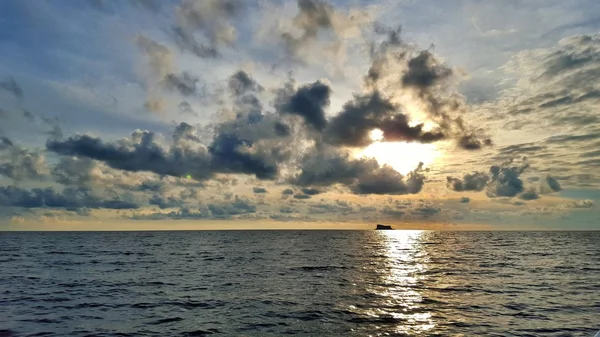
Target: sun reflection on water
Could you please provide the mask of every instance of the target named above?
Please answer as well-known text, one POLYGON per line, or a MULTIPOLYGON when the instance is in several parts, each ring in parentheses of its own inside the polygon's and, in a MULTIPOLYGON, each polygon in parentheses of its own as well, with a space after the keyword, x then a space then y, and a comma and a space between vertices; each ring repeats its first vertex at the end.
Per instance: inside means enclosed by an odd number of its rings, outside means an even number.
POLYGON ((423 295, 418 291, 425 280, 429 257, 421 244, 424 231, 396 231, 381 231, 377 232, 382 244, 381 251, 385 257, 382 266, 379 270, 381 283, 381 287, 375 287, 375 291, 385 299, 377 315, 387 315, 400 322, 395 328, 396 333, 412 334, 432 330, 435 326, 431 314, 423 303, 423 295))

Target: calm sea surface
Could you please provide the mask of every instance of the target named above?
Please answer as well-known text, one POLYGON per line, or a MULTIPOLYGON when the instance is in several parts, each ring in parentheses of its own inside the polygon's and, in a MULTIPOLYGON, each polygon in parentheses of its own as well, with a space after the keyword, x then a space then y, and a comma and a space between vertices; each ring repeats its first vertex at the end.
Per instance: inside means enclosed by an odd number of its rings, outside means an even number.
POLYGON ((600 329, 600 232, 470 232, 392 231, 201 231, 197 232, 84 232, 0 233, 0 336, 278 336, 283 335, 328 336, 592 336, 600 329))

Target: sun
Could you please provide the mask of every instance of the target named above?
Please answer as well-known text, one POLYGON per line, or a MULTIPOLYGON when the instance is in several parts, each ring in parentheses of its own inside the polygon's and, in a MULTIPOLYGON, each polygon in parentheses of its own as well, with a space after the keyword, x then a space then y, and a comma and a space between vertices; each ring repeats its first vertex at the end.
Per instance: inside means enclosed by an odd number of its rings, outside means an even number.
POLYGON ((361 157, 374 158, 381 165, 387 164, 400 173, 405 175, 412 171, 418 166, 420 162, 423 162, 425 168, 434 163, 439 156, 439 152, 435 144, 428 144, 400 142, 383 142, 383 132, 378 129, 371 131, 370 137, 375 141, 357 154, 361 157))

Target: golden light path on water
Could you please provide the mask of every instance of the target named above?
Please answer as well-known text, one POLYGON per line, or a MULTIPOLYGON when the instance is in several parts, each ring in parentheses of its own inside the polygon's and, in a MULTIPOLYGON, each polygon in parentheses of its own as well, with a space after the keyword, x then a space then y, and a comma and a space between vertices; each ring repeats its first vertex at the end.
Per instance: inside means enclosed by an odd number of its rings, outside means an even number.
POLYGON ((379 270, 381 282, 386 287, 377 287, 373 290, 386 299, 379 312, 373 312, 376 316, 389 315, 400 323, 395 327, 395 333, 413 335, 433 329, 435 325, 431 314, 425 306, 422 294, 418 291, 425 280, 429 258, 427 252, 423 249, 422 238, 425 232, 418 231, 392 230, 390 231, 377 231, 376 234, 380 237, 382 244, 382 252, 385 256, 385 261, 379 270))

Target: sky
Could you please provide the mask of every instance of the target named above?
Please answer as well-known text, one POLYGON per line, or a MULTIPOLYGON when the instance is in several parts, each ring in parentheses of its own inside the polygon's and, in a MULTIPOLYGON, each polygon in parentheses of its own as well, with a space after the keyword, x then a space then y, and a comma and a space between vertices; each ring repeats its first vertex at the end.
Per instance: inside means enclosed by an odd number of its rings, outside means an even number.
POLYGON ((0 2, 0 230, 85 230, 327 228, 369 229, 380 223, 411 229, 514 229, 600 230, 600 15, 598 0, 458 0, 354 1, 284 0, 47 0, 31 1, 8 0, 0 2))

